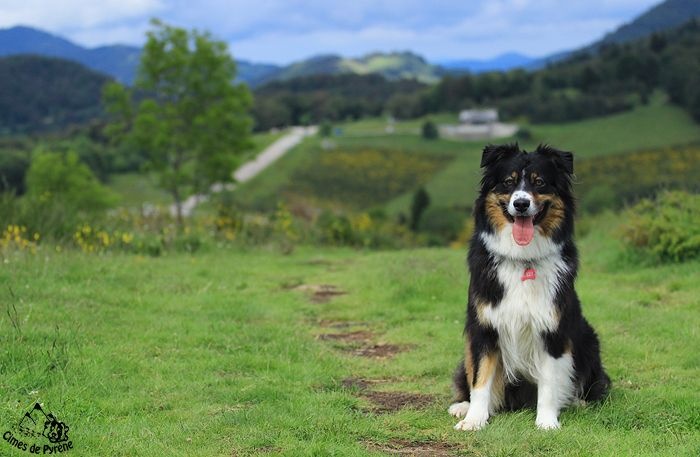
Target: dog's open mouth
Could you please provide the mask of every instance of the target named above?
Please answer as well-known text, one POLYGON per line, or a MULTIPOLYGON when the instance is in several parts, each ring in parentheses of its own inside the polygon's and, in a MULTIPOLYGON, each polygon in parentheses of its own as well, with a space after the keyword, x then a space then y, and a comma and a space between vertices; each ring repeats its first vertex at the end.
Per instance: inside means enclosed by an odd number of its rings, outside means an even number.
POLYGON ((529 244, 534 237, 534 225, 533 221, 534 217, 527 217, 515 216, 512 228, 512 236, 516 243, 521 246, 525 246, 529 244))
POLYGON ((527 246, 534 239, 534 228, 538 223, 542 221, 549 207, 549 202, 545 202, 540 211, 534 216, 511 216, 505 207, 504 212, 509 221, 513 223, 512 230, 512 236, 515 242, 520 246, 527 246))

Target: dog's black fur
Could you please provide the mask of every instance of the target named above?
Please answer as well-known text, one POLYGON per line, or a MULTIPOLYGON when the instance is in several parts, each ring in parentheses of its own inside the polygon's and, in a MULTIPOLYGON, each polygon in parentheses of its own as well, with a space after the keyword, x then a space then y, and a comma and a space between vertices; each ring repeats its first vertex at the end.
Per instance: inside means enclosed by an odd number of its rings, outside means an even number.
MULTIPOLYGON (((543 145, 530 154, 523 151, 516 145, 488 146, 484 149, 481 165, 483 172, 480 191, 474 207, 475 229, 469 246, 468 263, 471 278, 469 288, 465 331, 467 360, 474 365, 468 370, 463 359, 453 376, 457 402, 470 401, 470 385, 475 385, 479 372, 479 361, 483 355, 491 351, 500 351, 498 329, 483 323, 478 317, 480 306, 498 307, 505 294, 504 284, 498 279, 497 268, 503 260, 500 254, 489 249, 482 234, 492 234, 514 220, 503 204, 516 188, 508 177, 517 174, 524 182, 520 188, 532 193, 541 204, 541 211, 534 218, 534 228, 560 247, 558 254, 568 267, 567 272, 559 277, 559 285, 554 301, 558 319, 556 330, 538 335, 547 353, 556 359, 568 350, 573 356, 575 397, 587 401, 599 400, 605 396, 610 386, 610 380, 602 366, 598 339, 593 329, 582 315, 580 303, 574 288, 578 265, 578 255, 574 240, 574 197, 572 191, 573 157, 571 153, 560 151, 543 145), (502 214, 488 206, 489 195, 500 202, 502 214), (538 176, 537 186, 525 176, 538 176)), ((537 405, 537 381, 520 375, 517 381, 504 379, 502 409, 513 410, 537 405)))

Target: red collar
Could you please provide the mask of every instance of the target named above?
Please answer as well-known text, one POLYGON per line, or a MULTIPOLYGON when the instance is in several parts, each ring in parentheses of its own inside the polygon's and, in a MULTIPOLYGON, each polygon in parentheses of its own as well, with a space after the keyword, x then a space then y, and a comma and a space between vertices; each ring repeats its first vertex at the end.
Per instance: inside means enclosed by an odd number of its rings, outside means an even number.
POLYGON ((521 281, 532 280, 536 279, 536 270, 533 268, 526 268, 521 278, 521 281))

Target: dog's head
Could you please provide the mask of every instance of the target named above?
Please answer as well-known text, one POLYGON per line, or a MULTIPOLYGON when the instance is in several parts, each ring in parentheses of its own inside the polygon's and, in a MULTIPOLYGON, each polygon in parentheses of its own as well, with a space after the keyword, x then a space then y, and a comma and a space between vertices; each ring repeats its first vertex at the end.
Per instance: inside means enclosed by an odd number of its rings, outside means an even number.
POLYGON ((571 187, 571 181, 573 173, 573 154, 541 145, 533 152, 522 151, 516 144, 498 146, 489 145, 484 149, 481 164, 483 171, 480 199, 483 199, 486 219, 492 230, 498 232, 507 229, 512 230, 512 238, 518 246, 528 246, 537 233, 558 242, 572 230, 574 204, 571 187))

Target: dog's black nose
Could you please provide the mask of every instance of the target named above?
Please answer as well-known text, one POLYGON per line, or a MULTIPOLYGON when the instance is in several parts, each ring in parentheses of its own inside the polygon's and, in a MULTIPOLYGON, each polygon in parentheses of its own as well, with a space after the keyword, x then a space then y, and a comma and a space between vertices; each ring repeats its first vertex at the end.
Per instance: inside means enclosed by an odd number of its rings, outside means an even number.
POLYGON ((526 212, 530 205, 530 200, 525 198, 519 198, 514 201, 513 204, 516 210, 521 213, 526 212))

